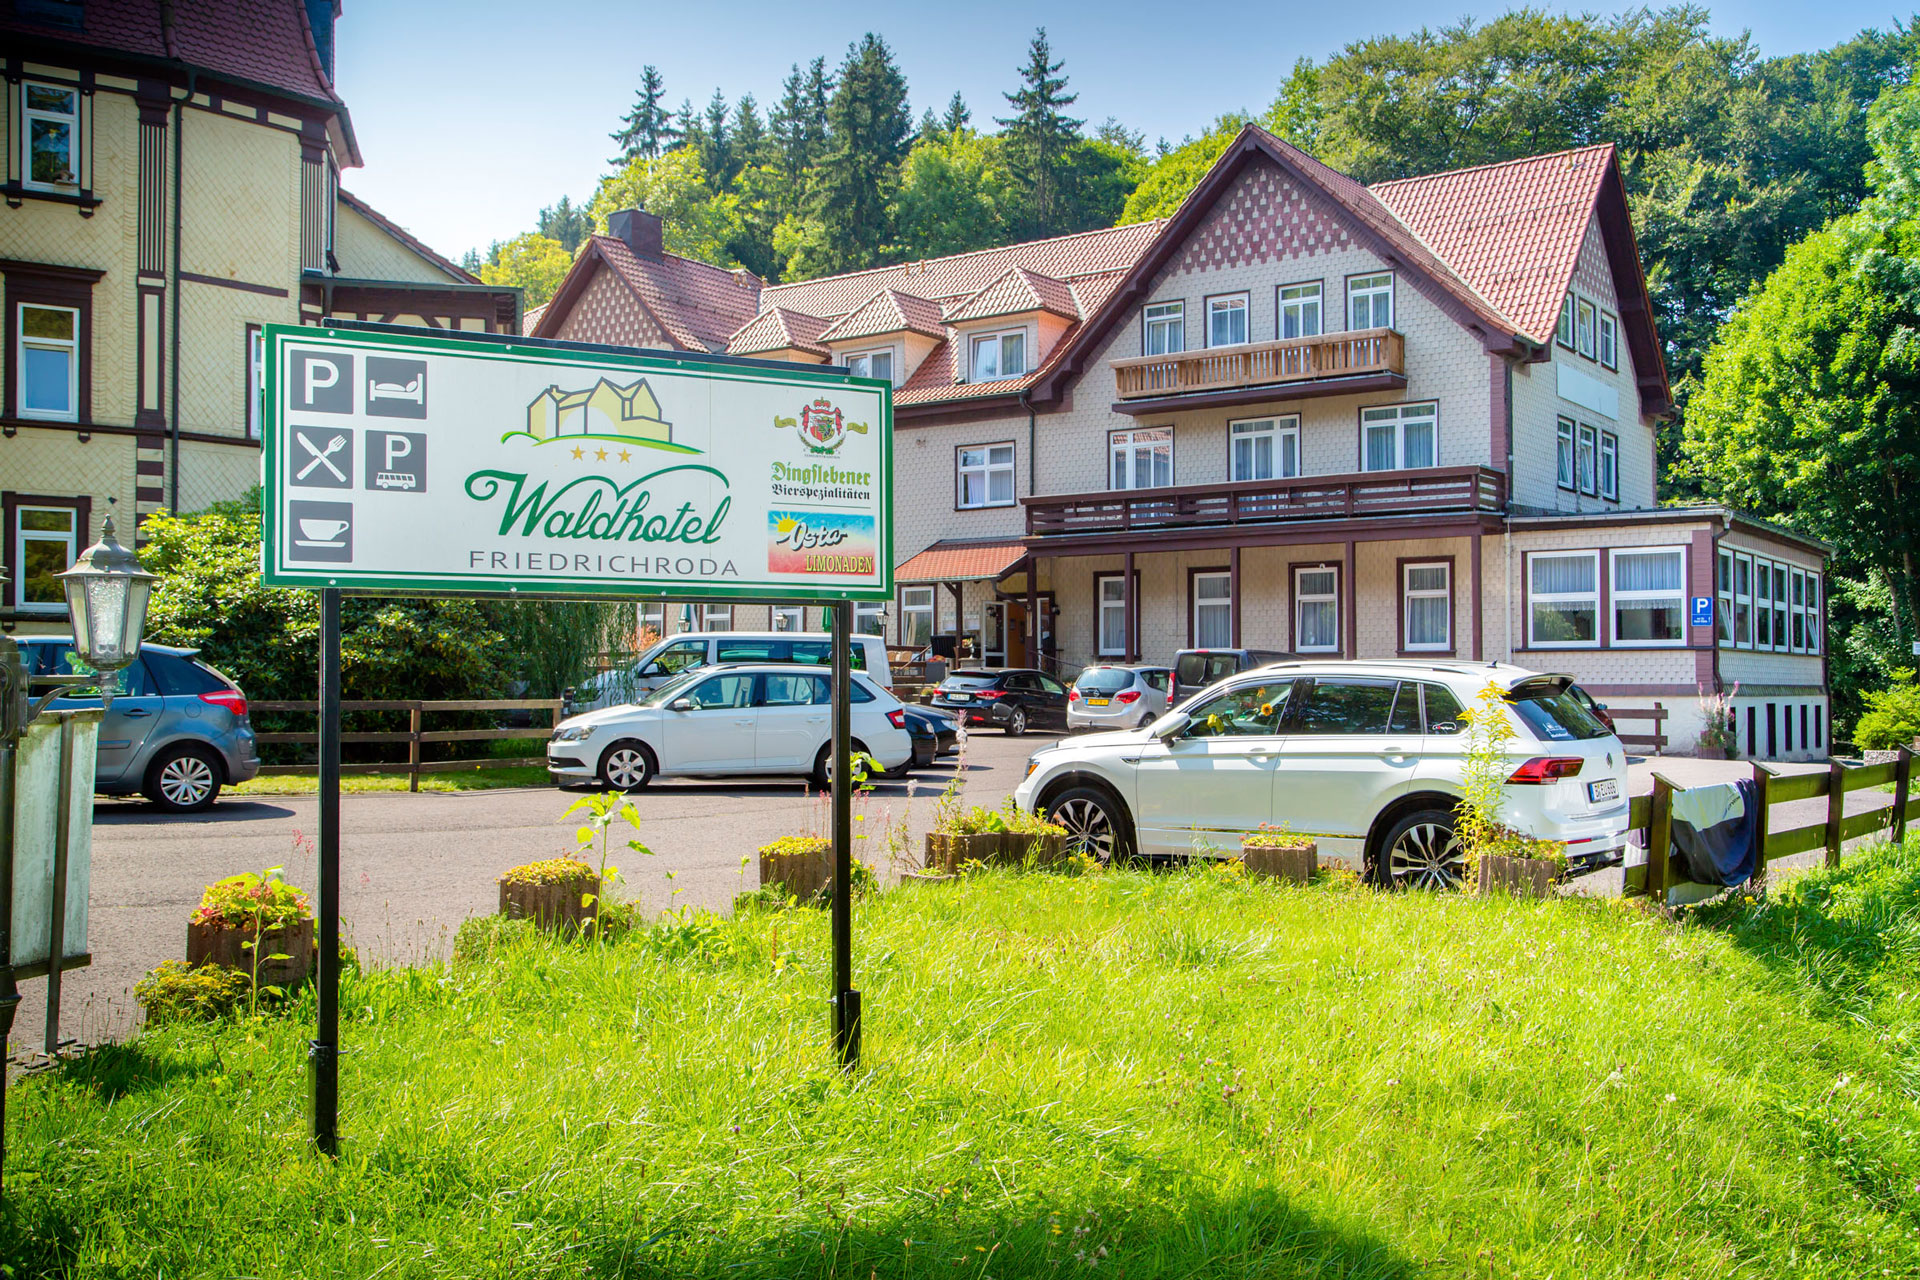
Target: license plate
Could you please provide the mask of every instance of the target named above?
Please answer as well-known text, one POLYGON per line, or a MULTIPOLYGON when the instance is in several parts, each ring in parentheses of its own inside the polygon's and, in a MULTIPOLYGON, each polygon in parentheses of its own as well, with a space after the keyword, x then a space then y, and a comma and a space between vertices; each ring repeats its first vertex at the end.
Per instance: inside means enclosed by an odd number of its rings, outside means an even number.
POLYGON ((1102 697, 1091 697, 1086 700, 1089 706, 1096 706, 1103 707, 1109 705, 1110 699, 1102 697))
POLYGON ((972 695, 968 693, 953 692, 946 695, 946 699, 951 702, 966 702, 971 701, 972 695))
POLYGON ((1596 803, 1618 799, 1618 780, 1610 778, 1593 782, 1588 785, 1589 800, 1596 803))

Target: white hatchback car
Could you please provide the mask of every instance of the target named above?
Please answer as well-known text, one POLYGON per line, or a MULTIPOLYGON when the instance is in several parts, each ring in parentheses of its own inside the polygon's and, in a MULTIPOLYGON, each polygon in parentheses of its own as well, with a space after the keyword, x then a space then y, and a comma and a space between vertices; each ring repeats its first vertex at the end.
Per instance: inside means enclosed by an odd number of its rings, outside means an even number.
MULTIPOLYGON (((642 788, 656 776, 807 775, 824 787, 830 776, 831 736, 830 670, 823 667, 759 664, 700 668, 682 673, 632 704, 606 708, 571 717, 558 725, 547 747, 548 770, 559 785, 595 782, 624 791, 642 788)), ((850 693, 854 750, 872 756, 884 770, 895 771, 911 763, 912 747, 901 702, 865 674, 854 671, 850 693)))
POLYGON ((1065 824, 1079 846, 1106 859, 1117 855, 1186 856, 1211 850, 1233 857, 1243 834, 1270 823, 1316 838, 1324 855, 1354 865, 1382 885, 1446 887, 1461 877, 1463 854, 1454 835, 1454 812, 1462 791, 1466 729, 1459 715, 1491 682, 1500 689, 1515 735, 1509 759, 1506 819, 1516 830, 1564 842, 1576 865, 1607 861, 1623 850, 1628 819, 1627 754, 1616 736, 1569 691, 1571 676, 1539 674, 1509 665, 1403 661, 1298 661, 1267 666, 1209 687, 1145 728, 1063 740, 1033 754, 1015 803, 1065 824))

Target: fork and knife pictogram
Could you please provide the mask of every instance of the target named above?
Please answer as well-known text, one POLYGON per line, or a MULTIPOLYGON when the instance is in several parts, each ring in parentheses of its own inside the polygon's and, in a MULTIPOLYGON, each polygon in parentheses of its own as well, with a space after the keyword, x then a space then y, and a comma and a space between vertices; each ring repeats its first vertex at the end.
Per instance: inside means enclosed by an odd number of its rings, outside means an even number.
POLYGON ((334 435, 323 449, 315 444, 305 433, 296 432, 296 439, 312 458, 296 475, 296 480, 304 480, 317 468, 323 466, 339 481, 345 482, 348 478, 331 460, 332 456, 347 444, 348 437, 344 434, 334 435))

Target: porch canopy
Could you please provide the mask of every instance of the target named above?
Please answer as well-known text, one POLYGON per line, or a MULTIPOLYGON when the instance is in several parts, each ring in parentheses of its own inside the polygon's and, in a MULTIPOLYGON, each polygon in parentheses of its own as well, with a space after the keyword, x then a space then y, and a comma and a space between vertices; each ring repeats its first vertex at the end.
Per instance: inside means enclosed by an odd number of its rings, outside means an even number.
POLYGON ((1020 540, 942 540, 931 545, 895 568, 896 586, 917 585, 946 586, 954 601, 953 659, 958 660, 964 632, 963 587, 968 582, 997 581, 1024 564, 1028 555, 1026 544, 1020 540))

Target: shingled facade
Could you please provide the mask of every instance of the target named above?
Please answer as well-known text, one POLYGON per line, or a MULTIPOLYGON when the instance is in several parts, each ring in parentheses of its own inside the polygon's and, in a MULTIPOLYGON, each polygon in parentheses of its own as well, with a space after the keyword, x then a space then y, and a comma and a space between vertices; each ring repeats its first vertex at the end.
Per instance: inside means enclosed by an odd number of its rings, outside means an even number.
MULTIPOLYGON (((724 346, 729 353, 843 365, 896 384, 898 598, 877 627, 902 646, 963 632, 987 663, 1075 669, 1098 660, 1166 661, 1183 646, 1240 646, 1329 655, 1500 660, 1570 673, 1617 710, 1665 713, 1623 720, 1622 731, 1664 734, 1670 751, 1690 748, 1703 726, 1701 696, 1735 688, 1734 725, 1743 751, 1774 759, 1822 755, 1827 747, 1824 546, 1718 507, 1659 506, 1654 431, 1671 413, 1670 391, 1615 154, 1605 145, 1368 187, 1249 126, 1170 219, 757 290, 757 304, 724 346)), ((577 336, 551 307, 540 332, 577 336)), ((762 625, 742 608, 714 622, 762 625)), ((684 288, 678 306, 705 306, 684 288)))

